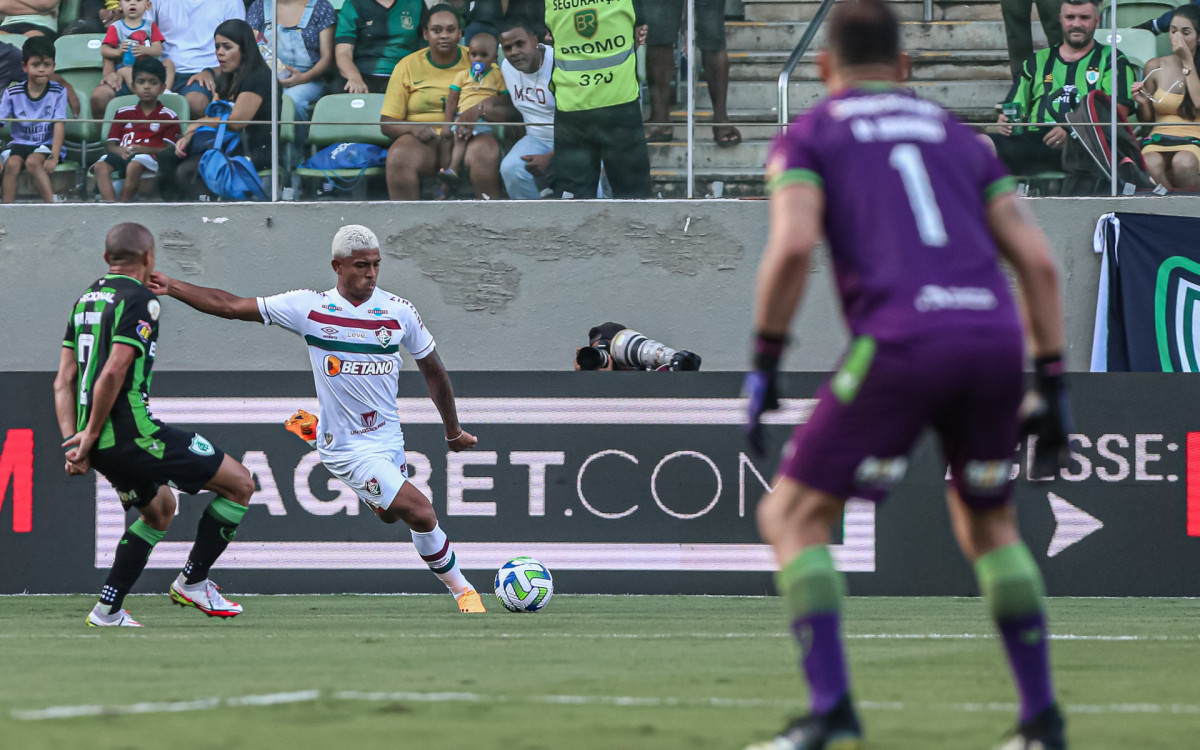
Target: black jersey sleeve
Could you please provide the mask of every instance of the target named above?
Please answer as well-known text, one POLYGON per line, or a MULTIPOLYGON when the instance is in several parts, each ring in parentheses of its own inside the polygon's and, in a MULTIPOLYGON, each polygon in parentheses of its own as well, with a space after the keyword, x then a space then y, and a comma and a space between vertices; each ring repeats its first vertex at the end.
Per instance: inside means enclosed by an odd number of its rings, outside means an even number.
POLYGON ((159 302, 153 293, 143 289, 142 293, 131 295, 118 307, 113 325, 113 343, 124 343, 134 347, 144 354, 149 344, 156 339, 159 302))

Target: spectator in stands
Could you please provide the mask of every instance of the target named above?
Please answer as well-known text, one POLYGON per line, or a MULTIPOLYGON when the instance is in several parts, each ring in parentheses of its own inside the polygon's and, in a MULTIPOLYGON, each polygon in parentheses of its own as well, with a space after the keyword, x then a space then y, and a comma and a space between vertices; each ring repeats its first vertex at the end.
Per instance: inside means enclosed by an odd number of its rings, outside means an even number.
MULTIPOLYGON (((14 82, 25 79, 26 75, 23 70, 23 52, 21 48, 7 44, 0 44, 0 94, 14 82)), ((61 85, 66 89, 68 106, 72 116, 78 116, 80 105, 77 95, 73 88, 58 72, 52 74, 50 80, 61 85)))
POLYGON ((502 30, 509 27, 513 23, 523 19, 532 24, 537 39, 543 39, 547 33, 543 22, 544 14, 544 0, 475 0, 468 14, 464 31, 464 44, 469 45, 475 33, 486 32, 498 37, 502 30))
POLYGON ((511 121, 520 118, 526 123, 524 135, 512 147, 501 162, 500 173, 509 198, 521 200, 541 198, 543 191, 550 193, 551 164, 554 152, 553 122, 555 103, 550 81, 554 66, 553 49, 538 42, 533 22, 522 17, 507 22, 500 34, 500 42, 504 57, 501 67, 507 93, 486 104, 490 115, 500 121, 511 121))
POLYGON ((1200 25, 1200 12, 1195 5, 1185 5, 1174 10, 1168 26, 1173 54, 1149 60, 1146 64, 1147 76, 1144 82, 1134 82, 1131 92, 1138 108, 1139 121, 1158 123, 1143 142, 1142 150, 1148 170, 1155 181, 1169 189, 1200 190, 1200 113, 1196 110, 1200 98, 1200 55, 1197 42, 1200 25))
POLYGON ((335 35, 335 59, 339 75, 332 84, 331 91, 335 93, 382 93, 387 90, 389 77, 401 59, 421 48, 421 29, 425 28, 427 13, 423 0, 345 0, 339 13, 335 35))
MULTIPOLYGON (((189 104, 190 116, 194 119, 202 116, 213 94, 211 68, 216 68, 218 64, 213 48, 213 32, 222 22, 233 19, 243 20, 245 11, 241 0, 154 0, 152 9, 154 18, 164 37, 164 55, 175 67, 173 90, 185 96, 189 104)), ((100 86, 92 96, 93 112, 103 113, 105 107, 116 93, 111 87, 106 93, 100 86)))
MULTIPOLYGON (((1018 125, 1024 132, 1014 132, 1014 123, 1003 113, 999 117, 999 132, 990 136, 999 156, 1013 174, 1024 175, 1061 169, 1062 151, 1070 136, 1061 125, 1087 94, 1097 89, 1112 95, 1111 46, 1096 43, 1093 37, 1100 21, 1097 0, 1063 0, 1059 18, 1065 36, 1061 45, 1038 51, 1024 61, 1019 77, 1006 99, 1021 108, 1021 123, 1033 123, 1033 127, 1018 125)), ((1130 94, 1135 72, 1124 56, 1118 52, 1116 102, 1122 115, 1127 116, 1132 106, 1130 94)))
POLYGON ((54 203, 50 177, 61 157, 65 135, 64 121, 67 116, 67 96, 65 87, 51 80, 55 65, 55 48, 52 40, 42 35, 27 39, 22 48, 22 67, 27 79, 7 87, 0 97, 0 120, 11 118, 9 143, 0 156, 3 171, 0 201, 10 203, 15 201, 21 169, 28 171, 43 202, 54 203), (50 122, 35 120, 58 120, 50 122))
POLYGON ((649 159, 644 133, 635 55, 636 47, 645 42, 647 30, 638 0, 615 0, 585 11, 547 4, 544 20, 553 38, 555 63, 553 78, 556 99, 555 130, 554 189, 565 198, 591 198, 600 177, 601 161, 616 198, 648 198, 651 194, 649 159))
MULTIPOLYGON (((406 57, 396 66, 388 86, 381 112, 382 133, 393 140, 387 155, 386 172, 389 197, 393 200, 415 200, 419 198, 421 177, 436 177, 440 165, 439 150, 442 144, 439 127, 432 124, 442 122, 444 117, 443 100, 449 95, 450 87, 460 72, 469 69, 469 60, 465 49, 460 46, 461 32, 456 15, 448 5, 436 5, 428 12, 423 33, 429 47, 406 57)), ((477 194, 497 198, 499 151, 495 138, 490 136, 472 139, 463 160, 477 194)), ((477 105, 481 110, 474 120, 488 115, 485 105, 477 105)))
MULTIPOLYGON (((1014 83, 1020 79, 1022 62, 1034 53, 1031 28, 1033 0, 1000 0, 1001 10, 1005 28, 1010 66, 1014 83)), ((1062 42, 1063 34, 1060 19, 1060 7, 1064 0, 1036 0, 1039 18, 1050 48, 1054 48, 1062 42)))
MULTIPOLYGON (((204 83, 212 86, 217 99, 232 102, 233 109, 228 118, 227 130, 240 131, 242 150, 258 170, 269 166, 271 154, 271 70, 259 53, 255 33, 245 21, 234 19, 219 24, 214 35, 219 72, 214 78, 209 70, 203 73, 211 79, 204 83)), ((206 116, 192 121, 173 151, 164 152, 159 158, 159 188, 164 200, 195 200, 206 188, 198 175, 199 161, 204 149, 190 147, 199 127, 216 128, 221 118, 206 116)))
MULTIPOLYGON (((647 73, 651 104, 649 120, 652 124, 646 129, 646 140, 652 142, 672 141, 674 130, 668 123, 670 119, 670 89, 675 76, 674 52, 686 6, 685 0, 658 0, 645 5, 648 25, 647 73)), ((722 147, 734 146, 741 142, 741 133, 730 122, 726 104, 729 75, 729 58, 726 49, 724 14, 725 0, 695 0, 695 42, 701 53, 701 62, 712 105, 713 119, 713 137, 716 144, 722 147)))
POLYGON ((58 35, 59 0, 0 0, 0 16, 3 20, 0 24, 0 32, 23 35, 28 37, 43 36, 53 41, 58 35))
MULTIPOLYGON (((104 108, 112 97, 132 94, 132 68, 136 59, 142 56, 161 57, 163 50, 164 36, 155 22, 148 16, 149 0, 120 0, 119 6, 122 16, 108 28, 100 50, 103 61, 104 76, 97 89, 108 89, 113 92, 110 96, 104 91, 99 97, 94 89, 92 96, 92 111, 102 116, 104 108)), ((165 85, 170 89, 174 76, 174 66, 167 61, 165 85)))
POLYGON ((71 21, 67 27, 62 31, 62 35, 102 33, 122 15, 119 9, 119 0, 81 0, 79 8, 79 17, 71 21))
MULTIPOLYGON (((1170 23, 1175 11, 1172 9, 1165 12, 1157 18, 1146 21, 1133 27, 1133 28, 1149 30, 1158 35, 1169 32, 1170 23)), ((1192 0, 1191 4, 1200 9, 1200 0, 1192 0)))
POLYGON ((153 174, 158 171, 158 156, 164 152, 173 149, 181 135, 178 114, 161 104, 159 98, 165 89, 165 83, 168 73, 162 62, 153 57, 144 56, 137 59, 132 66, 133 89, 139 101, 116 112, 107 137, 106 152, 93 167, 98 189, 102 199, 108 202, 117 200, 113 178, 125 179, 119 200, 128 203, 138 194, 142 175, 146 173, 153 174))
MULTIPOLYGON (((281 30, 277 45, 281 69, 278 73, 285 95, 294 102, 297 120, 308 120, 316 100, 326 93, 324 75, 333 64, 334 28, 337 22, 337 16, 329 0, 278 0, 279 26, 281 30)), ((254 0, 248 10, 247 21, 263 41, 266 50, 271 50, 274 24, 270 16, 272 3, 268 0, 254 0)))
MULTIPOLYGON (((492 98, 507 93, 503 76, 496 63, 498 44, 496 38, 488 32, 478 32, 468 48, 470 68, 459 73, 451 86, 445 105, 444 117, 446 121, 453 122, 465 111, 492 98)), ((444 167, 439 173, 440 185, 437 198, 453 197, 459 185, 461 172, 467 148, 478 138, 495 139, 493 127, 487 124, 486 117, 466 119, 442 130, 442 136, 448 147, 443 149, 444 167)), ((499 174, 495 173, 495 179, 475 184, 477 199, 486 195, 494 197, 499 196, 499 174)))

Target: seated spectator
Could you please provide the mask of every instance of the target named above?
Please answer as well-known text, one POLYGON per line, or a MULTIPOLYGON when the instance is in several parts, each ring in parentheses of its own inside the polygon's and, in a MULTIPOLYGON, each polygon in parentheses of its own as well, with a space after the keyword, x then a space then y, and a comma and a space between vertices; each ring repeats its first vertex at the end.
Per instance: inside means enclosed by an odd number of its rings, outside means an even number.
MULTIPOLYGON (((224 21, 244 18, 245 9, 241 0, 153 0, 153 18, 164 37, 163 50, 166 59, 174 65, 174 80, 171 90, 181 94, 188 100, 191 119, 202 117, 213 92, 204 82, 213 80, 209 70, 218 66, 212 43, 214 30, 224 21)), ((93 112, 102 114, 107 104, 117 93, 112 87, 98 87, 92 98, 93 112)))
POLYGON ((33 36, 24 43, 22 50, 22 67, 27 79, 7 87, 0 98, 0 120, 11 118, 9 143, 0 155, 3 173, 0 200, 4 203, 14 203, 17 194, 19 173, 24 169, 29 172, 43 201, 53 204, 54 198, 50 177, 61 158, 65 134, 64 120, 67 116, 67 96, 65 87, 51 80, 55 65, 55 48, 52 40, 44 36, 33 36), (35 121, 52 119, 57 122, 35 121))
POLYGON ((0 0, 0 17, 4 17, 0 24, 0 32, 23 35, 28 37, 43 36, 53 41, 58 35, 58 26, 59 0, 0 0))
POLYGON ((62 31, 62 35, 104 33, 109 26, 122 16, 119 7, 119 0, 81 0, 79 8, 79 17, 71 21, 69 25, 62 31))
MULTIPOLYGON (((429 12, 422 32, 430 47, 406 57, 396 66, 388 86, 381 112, 381 129, 384 135, 393 140, 387 155, 386 172, 389 197, 393 200, 415 200, 419 198, 421 177, 436 177, 440 165, 441 129, 433 124, 442 122, 445 115, 443 104, 457 75, 470 67, 466 50, 457 44, 462 37, 457 17, 449 6, 436 5, 429 12)), ((464 160, 477 194, 487 193, 487 186, 476 182, 481 179, 493 179, 498 184, 499 148, 494 138, 489 135, 474 139, 468 145, 464 160)), ((471 113, 477 121, 479 113, 471 113)))
MULTIPOLYGON (((333 64, 334 28, 338 19, 329 0, 278 0, 279 26, 281 30, 277 44, 280 64, 279 79, 285 95, 294 102, 297 120, 308 120, 316 100, 326 93, 324 76, 333 64)), ((270 2, 254 0, 248 11, 247 21, 259 35, 267 51, 271 50, 274 36, 270 2)))
MULTIPOLYGON (((496 64, 498 46, 496 38, 487 32, 479 32, 468 48, 470 68, 459 73, 450 89, 445 106, 445 121, 454 122, 462 112, 493 98, 507 93, 502 75, 496 64)), ((443 182, 437 198, 452 197, 459 184, 459 176, 469 144, 477 138, 494 137, 492 126, 486 124, 486 117, 460 122, 442 132, 443 139, 450 147, 438 178, 443 182)), ((498 196, 498 175, 485 186, 477 185, 488 196, 498 196)), ((483 197, 477 190, 476 197, 483 197)))
MULTIPOLYGON (((1157 35, 1168 32, 1171 20, 1174 13, 1174 8, 1165 12, 1157 18, 1146 21, 1133 27, 1139 29, 1143 29, 1151 31, 1157 35)), ((1191 4, 1195 6, 1200 10, 1200 0, 1192 0, 1191 4)))
MULTIPOLYGON (((228 118, 227 130, 241 132, 241 152, 252 161, 257 170, 269 167, 271 159, 271 70, 259 53, 255 33, 245 21, 235 19, 220 23, 214 35, 219 72, 215 77, 209 70, 201 73, 203 86, 212 87, 217 99, 232 102, 233 109, 228 118)), ((199 164, 203 149, 190 147, 197 130, 203 126, 217 128, 221 118, 206 116, 190 122, 186 133, 175 145, 175 149, 161 154, 159 158, 159 190, 165 200, 196 200, 207 188, 198 174, 199 164)))
MULTIPOLYGON (((648 25, 647 73, 651 104, 646 140, 650 142, 667 142, 673 140, 674 128, 668 124, 670 118, 670 89, 675 77, 674 51, 686 6, 685 0, 659 0, 645 4, 648 25)), ((696 42, 701 54, 701 62, 712 104, 714 142, 721 147, 734 146, 741 142, 741 133, 730 122, 726 105, 729 76, 729 59, 726 47, 724 14, 725 0, 695 0, 696 42)))
MULTIPOLYGON (((1020 80, 1022 63, 1034 53, 1031 27, 1032 17, 1032 10, 1035 0, 1000 0, 1001 11, 1005 29, 1007 47, 1013 82, 1020 80)), ((1060 20, 1060 7, 1064 0, 1036 0, 1040 21, 1050 49, 1057 46, 1064 40, 1060 20)))
MULTIPOLYGON (((26 75, 23 70, 23 49, 7 44, 0 44, 0 94, 13 83, 24 79, 26 75)), ((60 75, 56 72, 51 75, 50 80, 61 85, 66 89, 68 107, 72 116, 78 116, 80 109, 80 103, 72 86, 60 75)))
MULTIPOLYGON (((104 78, 97 88, 110 88, 114 97, 132 93, 132 67, 136 59, 143 56, 162 57, 164 35, 148 13, 149 0, 120 0, 119 5, 122 17, 109 26, 100 49, 103 60, 104 78)), ((98 97, 93 90, 92 109, 98 116, 104 113, 97 105, 106 106, 111 97, 106 95, 98 97)), ((165 85, 169 88, 173 82, 174 67, 167 60, 165 85)))
POLYGON ((159 98, 165 89, 165 82, 168 74, 163 63, 152 57, 144 56, 137 59, 132 67, 133 90, 139 103, 119 109, 115 115, 107 137, 107 151, 93 167, 99 193, 104 201, 111 202, 117 200, 113 180, 123 178, 125 182, 119 198, 120 202, 130 202, 138 193, 143 173, 155 174, 158 170, 158 156, 164 152, 173 149, 180 136, 179 119, 177 113, 162 105, 159 98))
POLYGON ((388 78, 401 60, 422 47, 420 30, 425 28, 427 13, 423 0, 391 0, 390 4, 380 0, 345 0, 339 13, 335 35, 335 59, 339 76, 334 80, 330 90, 334 93, 383 93, 388 89, 388 78))
POLYGON ((1194 5, 1185 5, 1174 10, 1168 25, 1173 54, 1149 60, 1146 64, 1147 76, 1144 82, 1135 82, 1132 87, 1133 100, 1137 103, 1139 121, 1158 123, 1143 141, 1142 150, 1148 170, 1155 181, 1169 189, 1200 190, 1200 115, 1197 111, 1197 104, 1200 100, 1200 59, 1197 42, 1200 25, 1200 10, 1194 5))
MULTIPOLYGON (((1033 127, 1017 125, 1024 132, 1016 132, 1012 121, 1003 112, 998 119, 1001 127, 990 138, 999 156, 1014 175, 1026 175, 1061 169, 1063 149, 1070 136, 1060 124, 1088 92, 1098 89, 1113 96, 1110 46, 1096 43, 1093 36, 1099 24, 1098 0, 1063 0, 1059 18, 1065 36, 1061 45, 1037 51, 1024 61, 1020 77, 1010 92, 1007 101, 1020 110, 1020 123, 1032 123, 1033 127)), ((1122 115, 1127 117, 1132 105, 1130 93, 1135 71, 1123 54, 1117 52, 1118 87, 1114 98, 1122 115)))

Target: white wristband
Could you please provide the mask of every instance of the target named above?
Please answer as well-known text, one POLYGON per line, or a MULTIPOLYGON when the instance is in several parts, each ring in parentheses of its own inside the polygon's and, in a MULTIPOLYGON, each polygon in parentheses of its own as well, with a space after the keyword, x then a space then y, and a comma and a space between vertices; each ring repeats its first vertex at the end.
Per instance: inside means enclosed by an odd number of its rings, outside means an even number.
POLYGON ((448 442, 453 442, 459 439, 460 438, 465 434, 465 429, 464 431, 460 431, 460 433, 456 436, 452 438, 446 438, 447 443, 448 442))

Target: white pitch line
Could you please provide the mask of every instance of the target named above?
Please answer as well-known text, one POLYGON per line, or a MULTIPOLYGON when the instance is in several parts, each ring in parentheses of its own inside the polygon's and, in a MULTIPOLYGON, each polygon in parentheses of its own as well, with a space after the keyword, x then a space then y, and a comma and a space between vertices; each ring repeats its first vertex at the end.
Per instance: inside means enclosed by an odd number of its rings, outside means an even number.
MULTIPOLYGON (((753 633, 749 632, 707 633, 580 633, 486 632, 440 633, 408 632, 391 634, 396 638, 422 640, 486 639, 537 640, 581 639, 642 640, 691 639, 713 640, 764 639, 791 638, 792 634, 784 632, 753 633)), ((224 639, 225 635, 196 633, 154 633, 116 633, 108 634, 44 633, 28 634, 0 633, 0 640, 49 639, 152 638, 156 640, 171 639, 183 640, 202 639, 224 639)), ((897 640, 901 641, 942 640, 991 640, 997 637, 994 633, 854 633, 845 635, 846 640, 897 640)), ((1068 634, 1052 634, 1048 637, 1053 641, 1109 642, 1200 642, 1200 636, 1068 634)), ((375 634, 355 633, 353 638, 374 637, 375 634)))
MULTIPOLYGON (((577 695, 504 695, 457 692, 422 693, 418 692, 334 691, 329 698, 342 701, 501 704, 528 703, 550 705, 601 705, 627 708, 690 707, 791 709, 796 706, 796 700, 712 697, 577 695)), ((11 715, 18 720, 46 720, 84 717, 178 712, 216 709, 221 707, 264 706, 316 701, 323 695, 319 689, 289 692, 174 702, 149 702, 118 706, 84 705, 51 707, 39 710, 12 710, 11 715)), ((920 703, 859 701, 859 707, 867 711, 935 711, 965 713, 1014 713, 1017 707, 1011 703, 920 703)), ((1066 713, 1107 714, 1155 714, 1200 715, 1200 705, 1185 704, 1121 703, 1117 704, 1074 704, 1066 706, 1066 713)))
POLYGON ((16 719, 32 721, 83 717, 180 712, 215 709, 223 706, 263 706, 314 701, 320 698, 320 690, 301 691, 233 697, 225 699, 213 698, 173 702, 146 702, 117 706, 90 705, 68 706, 57 706, 39 710, 12 710, 11 715, 16 719))

